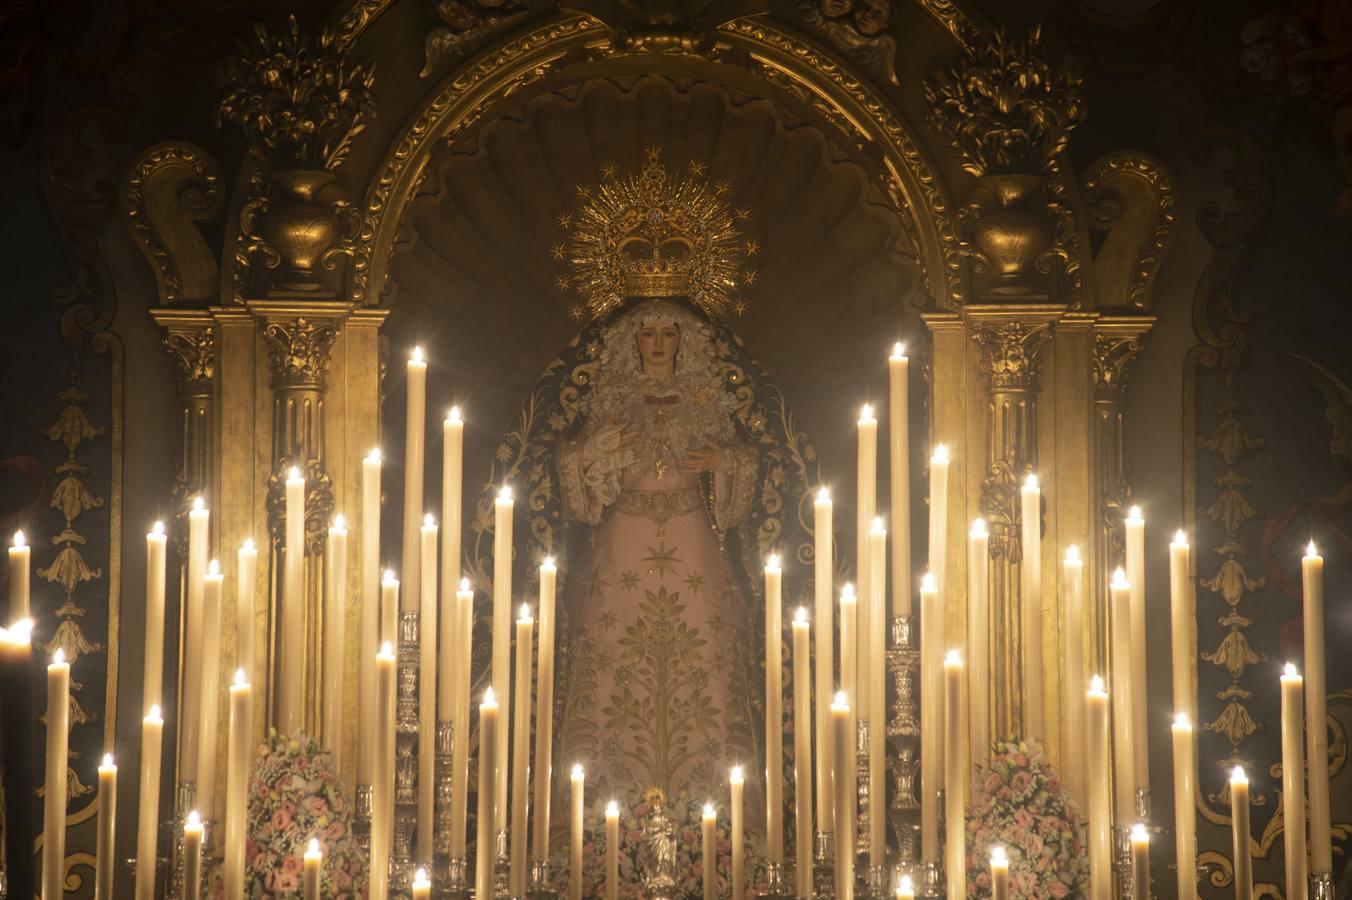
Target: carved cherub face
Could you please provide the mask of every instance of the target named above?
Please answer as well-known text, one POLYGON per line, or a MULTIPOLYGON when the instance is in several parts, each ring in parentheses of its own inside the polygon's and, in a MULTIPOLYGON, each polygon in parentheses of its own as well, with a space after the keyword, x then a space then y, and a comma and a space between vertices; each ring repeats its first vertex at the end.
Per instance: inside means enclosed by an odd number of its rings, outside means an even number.
POLYGON ((890 26, 892 15, 891 0, 859 0, 855 5, 855 24, 861 34, 867 36, 874 36, 883 32, 890 26))
POLYGON ((821 0, 821 9, 823 14, 829 18, 837 18, 850 12, 854 7, 854 0, 821 0))
POLYGON ((669 373, 673 370, 675 357, 680 342, 680 330, 674 322, 648 322, 644 321, 637 333, 637 343, 643 370, 651 375, 662 373, 669 373))

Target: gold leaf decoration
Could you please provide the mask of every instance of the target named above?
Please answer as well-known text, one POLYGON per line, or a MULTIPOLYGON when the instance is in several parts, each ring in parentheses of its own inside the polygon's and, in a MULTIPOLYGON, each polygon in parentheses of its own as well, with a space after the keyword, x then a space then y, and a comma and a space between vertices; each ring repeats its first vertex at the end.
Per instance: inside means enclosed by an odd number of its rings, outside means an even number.
POLYGON ((1262 661, 1265 657, 1254 651, 1242 631, 1236 629, 1229 632, 1222 640, 1216 651, 1202 654, 1202 658, 1218 666, 1225 667, 1233 678, 1240 678, 1247 667, 1262 661))
POLYGON ((49 582, 60 585, 67 594, 73 593, 79 584, 102 577, 102 570, 91 568, 80 553, 75 547, 68 545, 60 549, 51 566, 37 568, 37 574, 49 582))
POLYGON ((1217 719, 1207 724, 1208 729, 1225 735, 1234 746, 1256 731, 1258 727, 1246 708, 1237 702, 1232 701, 1226 705, 1221 714, 1217 719))

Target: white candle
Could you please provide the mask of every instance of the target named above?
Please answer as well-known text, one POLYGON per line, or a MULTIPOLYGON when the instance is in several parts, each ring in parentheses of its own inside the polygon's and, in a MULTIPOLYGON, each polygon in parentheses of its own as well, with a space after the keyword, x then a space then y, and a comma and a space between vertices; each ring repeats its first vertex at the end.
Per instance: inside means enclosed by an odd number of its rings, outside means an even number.
POLYGON ((1172 692, 1175 711, 1188 713, 1190 719, 1195 718, 1195 699, 1193 695, 1193 631, 1195 619, 1195 598, 1190 575, 1190 547, 1183 532, 1178 530, 1169 546, 1172 692))
MULTIPOLYGON (((509 705, 512 701, 511 682, 511 632, 513 525, 514 502, 511 488, 504 486, 499 491, 495 506, 493 582, 491 682, 496 695, 509 705)), ((496 795, 501 799, 507 796, 508 756, 508 741, 502 740, 498 746, 495 768, 497 775, 496 795)))
MULTIPOLYGON (((311 838, 306 851, 303 856, 302 891, 303 900, 319 900, 320 894, 320 884, 323 855, 320 849, 318 839, 311 838)), ((416 886, 414 896, 417 897, 416 886)), ((423 874, 421 869, 418 874, 423 874)))
POLYGON ((233 683, 229 689, 229 725, 225 808, 223 869, 224 900, 242 900, 245 896, 245 860, 248 805, 248 782, 252 753, 252 688, 242 667, 235 672, 233 683))
POLYGON ((909 362, 901 343, 897 343, 889 359, 889 439, 890 489, 893 535, 891 555, 892 571, 892 616, 897 617, 912 615, 911 587, 909 423, 908 368, 909 362))
POLYGON ((966 724, 963 713, 963 691, 964 667, 960 652, 950 649, 944 661, 945 739, 949 755, 946 769, 949 773, 945 794, 946 839, 945 844, 945 870, 947 874, 947 892, 949 897, 961 898, 966 896, 966 862, 965 819, 968 755, 966 745, 966 724))
MULTIPOLYGON (((840 666, 839 689, 848 696, 853 697, 857 687, 857 670, 855 663, 857 656, 858 632, 858 599, 853 585, 847 583, 842 587, 840 599, 839 618, 840 666)), ((854 757, 854 743, 851 742, 851 756, 854 757)), ((852 708, 852 722, 856 714, 852 708)))
POLYGON ((500 802, 496 795, 498 780, 496 774, 499 737, 499 706, 493 689, 490 685, 479 708, 479 782, 476 849, 476 897, 493 897, 494 855, 499 820, 500 802))
MULTIPOLYGON (((606 900, 618 900, 618 855, 619 833, 618 823, 619 815, 617 802, 610 799, 605 809, 605 894, 606 900)), ((704 808, 704 820, 702 849, 704 860, 704 892, 705 900, 710 900, 710 878, 711 862, 710 849, 712 828, 709 823, 711 808, 707 803, 704 808)))
POLYGON ((782 812, 783 808, 783 772, 782 601, 782 570, 778 555, 771 555, 764 565, 765 593, 765 664, 766 678, 765 701, 766 769, 766 818, 768 863, 783 864, 784 855, 782 812))
POLYGON ((933 575, 939 590, 943 591, 946 587, 946 539, 948 496, 948 481, 950 461, 948 448, 942 443, 936 446, 930 462, 929 566, 929 570, 933 575))
MULTIPOLYGON (((871 705, 869 712, 868 780, 871 797, 885 797, 886 791, 886 636, 889 631, 886 610, 886 556, 887 532, 882 519, 875 516, 869 532, 870 594, 870 630, 862 633, 869 648, 869 668, 865 674, 869 685, 868 699, 871 705)), ((886 839, 887 823, 884 805, 870 806, 868 827, 870 865, 886 867, 886 839)))
POLYGON ((294 735, 304 729, 304 684, 302 666, 305 654, 298 650, 306 644, 304 624, 305 598, 305 480, 298 468, 292 467, 285 483, 285 517, 284 582, 281 619, 281 643, 296 650, 279 654, 279 692, 280 696, 278 730, 282 735, 294 735))
POLYGON ((188 815, 184 827, 183 853, 184 857, 183 870, 183 895, 186 900, 199 900, 201 893, 201 860, 204 829, 200 813, 194 809, 188 815))
POLYGON ((1127 578, 1130 585, 1131 682, 1133 755, 1135 787, 1139 790, 1149 788, 1148 765, 1149 761, 1148 738, 1149 729, 1147 684, 1144 579, 1144 521, 1139 507, 1132 506, 1125 521, 1125 535, 1127 578))
POLYGON ((1083 654, 1085 628, 1083 566, 1078 547, 1072 544, 1067 550, 1062 565, 1062 603, 1065 627, 1065 683, 1077 688, 1066 692, 1064 730, 1066 751, 1063 757, 1063 768, 1066 774, 1066 787, 1072 798, 1083 808, 1087 802, 1085 757, 1081 752, 1085 707, 1078 693, 1078 686, 1086 684, 1087 676, 1083 654))
POLYGON ((857 820, 857 794, 854 744, 855 730, 853 717, 847 694, 843 691, 837 693, 831 707, 831 717, 836 767, 835 776, 835 794, 837 831, 836 860, 836 895, 839 900, 852 900, 854 884, 854 827, 857 820))
POLYGON ((895 891, 895 900, 915 900, 915 891, 914 884, 910 876, 902 875, 898 882, 895 891))
POLYGON ((991 620, 989 596, 989 535, 985 519, 977 518, 969 531, 968 560, 968 640, 969 744, 973 764, 984 764, 991 748, 990 725, 990 624, 991 620))
POLYGON ((221 633, 223 578, 218 561, 211 560, 203 580, 202 619, 203 629, 201 649, 201 688, 196 796, 197 809, 209 822, 216 818, 215 802, 217 739, 221 686, 221 633))
POLYGON ((236 617, 237 667, 244 669, 246 673, 255 672, 256 596, 257 592, 257 569, 258 551, 252 538, 246 538, 237 553, 237 584, 236 617))
POLYGON ((1234 884, 1236 900, 1253 900, 1253 881, 1251 851, 1250 804, 1249 782, 1242 767, 1235 765, 1229 782, 1231 798, 1234 884))
POLYGON ((412 900, 430 900, 431 890, 431 884, 425 869, 420 868, 416 870, 411 887, 412 900))
POLYGON ((400 600, 400 582, 392 570, 386 570, 380 584, 381 627, 380 632, 381 644, 397 645, 397 637, 395 623, 397 617, 400 600))
POLYGON ((358 759, 357 784, 372 785, 376 736, 375 654, 382 639, 379 596, 380 573, 379 560, 380 494, 382 461, 379 450, 374 450, 363 460, 361 477, 360 556, 360 626, 357 642, 359 685, 358 697, 360 730, 358 737, 358 759))
POLYGON ((70 668, 61 649, 56 649, 47 668, 46 747, 46 763, 44 791, 43 866, 42 895, 45 900, 63 897, 64 876, 68 761, 70 668))
POLYGON ((992 900, 1009 900, 1009 862, 1004 847, 996 846, 991 850, 990 864, 992 884, 992 900))
POLYGON ((201 688, 204 577, 207 567, 209 513, 201 496, 194 499, 189 515, 188 563, 184 586, 186 595, 183 605, 183 632, 180 668, 182 673, 178 723, 179 759, 178 777, 181 782, 195 782, 197 775, 201 688))
POLYGON ((421 572, 419 535, 420 521, 424 504, 424 457, 426 380, 427 364, 421 347, 414 347, 407 364, 407 386, 402 545, 402 573, 405 583, 401 612, 413 613, 418 610, 421 598, 421 572))
POLYGON ((1109 587, 1111 623, 1111 662, 1113 747, 1115 754, 1113 773, 1115 785, 1115 823, 1118 828, 1129 829, 1135 818, 1135 786, 1134 741, 1132 734, 1132 693, 1130 631, 1130 585, 1126 582, 1125 572, 1119 567, 1114 573, 1109 587))
POLYGON ((936 582, 932 573, 926 573, 922 578, 920 593, 921 621, 921 824, 922 862, 939 862, 939 799, 944 783, 944 753, 942 737, 942 648, 943 636, 942 607, 936 582))
POLYGON ((1149 836, 1143 823, 1137 822, 1132 828, 1130 835, 1133 884, 1133 900, 1151 900, 1151 890, 1149 870, 1149 836))
POLYGON ((527 856, 531 731, 532 652, 534 621, 528 606, 523 604, 516 626, 516 670, 514 680, 512 751, 510 875, 511 897, 524 897, 527 883, 527 856))
POLYGON ((536 683, 536 712, 534 802, 533 812, 534 830, 532 835, 534 860, 545 861, 549 858, 550 807, 552 780, 552 729, 554 674, 554 642, 557 569, 551 556, 539 568, 540 588, 539 624, 536 683))
MULTIPOLYGON (((458 584, 462 575, 461 566, 464 422, 459 407, 452 407, 443 422, 442 520, 441 549, 441 603, 443 611, 449 605, 453 588, 458 584)), ((450 642, 453 630, 442 626, 442 642, 450 642)))
POLYGON ((1029 473, 1021 489, 1021 608, 1022 612, 1024 736, 1044 742, 1046 733, 1044 708, 1042 634, 1043 625, 1042 606, 1041 543, 1041 492, 1037 476, 1029 473))
POLYGON ((742 767, 736 766, 732 768, 729 780, 730 802, 731 882, 730 888, 731 900, 743 900, 745 882, 744 811, 743 807, 745 782, 742 767))
POLYGON ((1088 770, 1096 775, 1086 782, 1088 823, 1088 848, 1090 872, 1090 900, 1111 900, 1114 894, 1112 855, 1111 784, 1106 774, 1110 769, 1108 710, 1108 698, 1101 676, 1093 675, 1086 697, 1084 756, 1088 770))
POLYGON ((377 654, 375 669, 376 734, 373 767, 371 828, 370 833, 370 869, 368 893, 370 900, 386 900, 389 892, 389 869, 393 835, 395 749, 394 751, 396 658, 391 644, 385 641, 377 654))
POLYGON ((9 604, 8 609, 10 623, 17 622, 31 617, 30 589, 31 567, 31 550, 27 543, 24 533, 20 530, 15 532, 12 546, 8 548, 9 570, 9 604))
MULTIPOLYGON (((719 896, 716 867, 716 811, 711 803, 704 803, 701 825, 702 882, 704 900, 718 900, 719 896)), ((609 831, 610 819, 610 807, 607 807, 607 900, 616 900, 619 891, 611 892, 612 880, 609 873, 611 864, 609 831)))
MULTIPOLYGON (((146 704, 161 704, 163 700, 163 675, 166 578, 166 537, 163 523, 155 522, 151 530, 146 536, 146 564, 143 693, 146 704)), ((13 588, 13 568, 11 568, 11 591, 13 588)))
POLYGON ((1303 680, 1293 664, 1286 663, 1281 679, 1281 724, 1283 800, 1286 888, 1286 900, 1304 900, 1308 892, 1306 851, 1303 726, 1303 680))
POLYGON ((585 774, 581 764, 574 764, 571 771, 571 809, 568 896, 570 900, 581 900, 582 895, 583 842, 584 832, 585 774))
POLYGON ((473 619, 474 594, 467 579, 462 579, 456 598, 457 607, 456 644, 447 651, 453 655, 449 662, 454 666, 455 684, 452 692, 454 700, 452 774, 451 858, 463 860, 466 856, 467 806, 469 756, 469 682, 473 619))
POLYGON ((342 726, 346 718, 347 706, 344 689, 344 662, 346 635, 347 580, 347 544, 348 534, 344 517, 337 515, 328 531, 325 557, 323 633, 323 726, 324 744, 334 755, 334 767, 341 772, 345 755, 342 726))
POLYGON ((1316 874, 1332 874, 1327 728, 1324 611, 1323 562, 1312 540, 1302 561, 1303 612, 1307 757, 1309 788, 1309 814, 1311 869, 1316 874))
POLYGON ((159 707, 153 704, 142 721, 141 744, 141 760, 137 822, 137 858, 135 880, 135 895, 138 900, 152 900, 156 897, 157 847, 159 788, 162 748, 163 721, 159 707))
POLYGON ((112 900, 114 855, 116 820, 116 793, 117 769, 111 754, 105 754, 98 771, 96 862, 96 873, 94 893, 95 900, 112 900))
MULTIPOLYGON (((870 634, 873 627, 871 547, 869 541, 870 525, 876 513, 877 479, 877 423, 871 405, 865 404, 861 409, 858 421, 856 524, 856 581, 860 604, 857 610, 859 633, 866 636, 870 634)), ((871 695, 872 643, 866 639, 857 647, 855 687, 850 693, 855 702, 856 719, 869 719, 872 711, 871 695)))
POLYGON ((1194 798, 1194 736, 1192 723, 1186 712, 1178 712, 1172 726, 1173 750, 1177 887, 1179 900, 1197 900, 1197 881, 1194 798))
POLYGON ((808 898, 812 893, 813 816, 810 660, 810 627, 806 608, 798 607, 792 623, 792 651, 795 813, 796 885, 798 898, 808 898))
POLYGON ((415 859, 431 863, 433 853, 433 838, 435 786, 437 654, 438 544, 439 530, 432 515, 426 514, 419 535, 421 545, 419 557, 422 570, 419 582, 422 592, 419 611, 418 746, 418 766, 415 859))
POLYGON ((833 507, 829 489, 823 487, 818 490, 814 505, 814 613, 816 628, 814 637, 816 712, 816 776, 818 831, 834 832, 833 763, 831 749, 830 716, 830 701, 834 685, 833 647, 834 641, 834 586, 832 529, 833 507))

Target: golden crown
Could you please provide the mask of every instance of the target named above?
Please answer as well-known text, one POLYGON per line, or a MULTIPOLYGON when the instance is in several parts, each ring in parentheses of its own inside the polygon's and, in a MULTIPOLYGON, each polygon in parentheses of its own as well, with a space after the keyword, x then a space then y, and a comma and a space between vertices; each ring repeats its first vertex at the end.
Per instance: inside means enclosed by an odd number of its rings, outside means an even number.
POLYGON ((575 318, 603 316, 631 297, 687 297, 711 316, 745 312, 746 302, 733 296, 739 285, 754 283, 755 271, 742 272, 742 257, 756 255, 755 242, 743 244, 737 225, 747 213, 732 210, 726 201, 727 185, 709 185, 701 163, 691 162, 689 178, 674 180, 668 177, 658 149, 648 149, 646 162, 637 176, 617 177, 613 165, 602 168, 603 181, 595 191, 579 188, 581 205, 576 214, 561 214, 559 224, 569 232, 569 244, 554 247, 554 258, 571 263, 572 276, 558 276, 559 289, 576 291, 580 299, 571 309, 575 318))

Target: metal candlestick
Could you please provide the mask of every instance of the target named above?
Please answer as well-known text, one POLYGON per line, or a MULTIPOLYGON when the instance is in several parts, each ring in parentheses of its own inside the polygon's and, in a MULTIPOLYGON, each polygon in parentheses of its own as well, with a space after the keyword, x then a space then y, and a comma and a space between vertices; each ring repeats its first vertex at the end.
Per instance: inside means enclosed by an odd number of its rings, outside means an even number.
MULTIPOLYGON (((869 736, 870 722, 861 719, 856 721, 856 756, 857 818, 854 824, 854 851, 856 858, 867 855, 869 851, 869 828, 871 804, 869 776, 869 736)), ((861 871, 861 867, 856 866, 856 871, 861 871)))
POLYGON ((189 813, 195 807, 195 783, 189 780, 178 783, 174 818, 170 822, 160 825, 171 829, 170 838, 172 868, 170 876, 169 893, 170 898, 184 898, 183 864, 184 860, 184 827, 189 813))
POLYGON ((1309 900, 1334 900, 1332 877, 1331 873, 1317 873, 1309 875, 1309 900))
POLYGON ((494 845, 494 872, 493 885, 494 897, 500 900, 510 897, 510 871, 509 838, 508 830, 504 828, 497 832, 494 845))
POLYGON ((531 900, 553 900, 559 895, 552 885, 552 867, 549 861, 534 860, 530 865, 529 880, 527 896, 531 900))
POLYGON ((1134 801, 1136 821, 1148 824, 1151 820, 1151 799, 1149 787, 1135 789, 1134 801))
POLYGON ((916 885, 917 897, 943 898, 945 891, 944 865, 938 861, 927 861, 920 864, 919 872, 920 879, 916 885))
POLYGON ((355 790, 353 831, 358 840, 361 851, 369 856, 370 850, 370 839, 372 804, 372 786, 367 784, 358 784, 355 790))
POLYGON ((452 756, 454 744, 453 724, 449 722, 438 722, 435 743, 435 825, 433 839, 435 882, 443 892, 449 880, 447 871, 451 855, 452 807, 452 756))
POLYGON ((442 895, 449 900, 469 900, 472 892, 468 872, 468 861, 466 857, 450 858, 447 863, 447 876, 442 888, 442 895))
POLYGON ((918 676, 920 654, 915 642, 914 621, 910 616, 897 616, 891 620, 891 644, 885 657, 894 690, 887 727, 887 761, 893 795, 887 809, 887 815, 900 854, 898 870, 910 874, 918 886, 922 881, 918 868, 919 851, 920 805, 918 794, 919 750, 919 726, 915 693, 918 676))
POLYGON ((813 897, 817 900, 832 900, 835 896, 835 850, 833 833, 819 830, 815 834, 813 876, 814 874, 813 897))
POLYGON ((400 618, 397 676, 394 837, 391 856, 390 891, 403 892, 411 885, 414 869, 412 854, 417 812, 417 781, 419 642, 419 614, 415 612, 402 612, 400 618))
POLYGON ((759 896, 772 900, 783 900, 794 896, 794 890, 785 874, 785 867, 783 863, 767 863, 766 888, 759 896))
POLYGON ((867 868, 865 875, 864 890, 864 895, 873 900, 885 897, 888 885, 886 879, 886 867, 882 865, 876 865, 870 864, 867 868))
POLYGON ((1131 900, 1135 897, 1134 888, 1134 875, 1131 850, 1130 829, 1113 827, 1114 849, 1114 860, 1113 864, 1117 877, 1119 890, 1118 897, 1122 900, 1131 900))
POLYGON ((888 730, 888 737, 918 737, 919 731, 914 689, 918 673, 920 654, 915 644, 912 618, 908 616, 899 616, 892 619, 891 647, 886 654, 887 669, 892 674, 894 693, 888 730))

